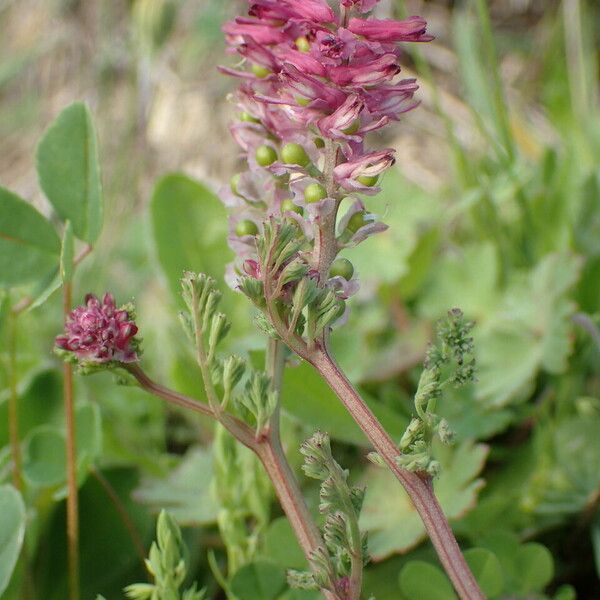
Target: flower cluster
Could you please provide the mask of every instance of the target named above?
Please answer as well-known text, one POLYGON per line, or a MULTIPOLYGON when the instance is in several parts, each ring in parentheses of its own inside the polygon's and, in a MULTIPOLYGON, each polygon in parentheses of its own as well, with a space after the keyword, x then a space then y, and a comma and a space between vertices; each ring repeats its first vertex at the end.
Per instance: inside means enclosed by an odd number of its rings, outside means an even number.
POLYGON ((138 360, 138 342, 135 337, 138 329, 135 323, 131 305, 117 309, 114 298, 111 294, 106 293, 101 301, 93 294, 86 295, 84 305, 78 306, 69 314, 65 326, 65 333, 56 338, 55 343, 58 351, 64 354, 66 358, 72 357, 75 361, 83 365, 106 365, 110 363, 130 363, 138 360))
POLYGON ((428 41, 433 38, 426 33, 426 23, 421 17, 412 17, 404 21, 366 17, 379 0, 340 0, 336 10, 325 0, 250 0, 249 16, 237 18, 223 26, 231 51, 242 58, 236 68, 222 67, 222 71, 241 80, 236 99, 240 111, 239 118, 232 126, 233 137, 242 149, 247 169, 233 178, 223 197, 230 210, 230 244, 237 254, 236 271, 258 278, 254 237, 260 233, 266 218, 273 217, 296 221, 307 243, 307 255, 322 283, 325 276, 330 276, 342 295, 351 294, 357 286, 343 284, 354 276, 345 265, 340 274, 324 272, 313 249, 326 220, 332 228, 335 252, 329 252, 329 268, 338 251, 387 228, 367 212, 360 196, 377 194, 379 177, 394 163, 394 149, 372 151, 365 146, 365 135, 381 128, 416 106, 413 96, 418 87, 413 79, 399 79, 399 42, 428 41), (352 204, 342 219, 336 219, 340 202, 350 196, 352 204))

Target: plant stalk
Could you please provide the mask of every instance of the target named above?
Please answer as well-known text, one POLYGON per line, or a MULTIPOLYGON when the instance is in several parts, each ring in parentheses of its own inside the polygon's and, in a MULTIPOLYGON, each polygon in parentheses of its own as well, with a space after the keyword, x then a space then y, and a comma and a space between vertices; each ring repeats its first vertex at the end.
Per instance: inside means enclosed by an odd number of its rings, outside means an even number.
MULTIPOLYGON (((76 472, 76 428, 74 410, 73 379, 73 366, 69 363, 64 363, 63 367, 64 379, 64 401, 66 432, 67 486, 67 529, 69 600, 78 600, 80 596, 79 585, 79 557, 78 553, 79 539, 78 504, 78 490, 76 472)), ((65 282, 63 288, 63 305, 65 321, 70 313, 72 301, 72 286, 71 282, 65 282)))
POLYGON ((421 476, 398 467, 395 459, 401 454, 396 445, 326 349, 320 349, 313 354, 310 361, 340 399, 394 475, 402 484, 411 499, 425 526, 442 564, 451 580, 461 600, 486 600, 464 558, 447 520, 433 490, 432 479, 428 476, 421 476))

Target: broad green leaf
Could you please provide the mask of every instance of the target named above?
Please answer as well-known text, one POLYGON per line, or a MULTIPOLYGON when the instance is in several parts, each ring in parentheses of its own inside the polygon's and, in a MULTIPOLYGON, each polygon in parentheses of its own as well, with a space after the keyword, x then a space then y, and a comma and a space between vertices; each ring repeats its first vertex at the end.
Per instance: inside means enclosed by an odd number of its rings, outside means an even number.
POLYGON ((532 542, 524 545, 519 548, 515 559, 519 569, 520 575, 520 580, 519 591, 523 593, 529 593, 543 590, 549 584, 553 577, 554 573, 554 566, 552 556, 548 549, 540 544, 532 542))
POLYGON ((62 282, 64 284, 69 283, 72 279, 74 268, 74 253, 75 249, 74 244, 75 240, 74 239, 72 226, 70 221, 67 221, 63 235, 61 256, 60 257, 60 270, 62 282))
POLYGON ((144 481, 134 494, 137 501, 147 506, 155 513, 165 508, 181 525, 205 525, 215 523, 217 519, 218 508, 211 490, 211 482, 213 478, 213 463, 211 454, 202 448, 192 448, 177 467, 164 479, 154 478, 144 481))
MULTIPOLYGON (((285 369, 282 397, 283 408, 288 414, 307 426, 312 430, 319 429, 328 433, 335 439, 359 446, 368 446, 368 441, 340 401, 314 369, 306 363, 301 363, 299 366, 285 369)), ((373 400, 366 400, 370 407, 391 435, 395 438, 399 438, 403 433, 407 423, 405 418, 395 413, 388 407, 373 400)))
POLYGON ((37 211, 33 207, 13 193, 0 186, 0 286, 8 287, 21 285, 41 280, 58 266, 60 253, 60 240, 51 224, 37 211))
POLYGON ((265 547, 263 553, 266 558, 286 568, 301 570, 307 569, 307 561, 300 547, 289 522, 286 517, 281 517, 273 521, 265 533, 264 540, 265 547))
POLYGON ((498 596, 502 591, 504 582, 501 564, 493 552, 483 548, 471 548, 464 553, 465 558, 473 574, 487 599, 498 596))
POLYGON ((457 597, 453 590, 453 588, 445 574, 437 567, 427 562, 414 560, 404 566, 400 573, 399 578, 400 588, 403 594, 410 600, 456 600, 457 597))
POLYGON ((270 562, 264 561, 258 561, 242 567, 235 573, 231 581, 231 589, 239 600, 275 600, 284 590, 286 586, 286 578, 284 569, 270 562))
POLYGON ((227 246, 227 219, 226 210, 215 194, 202 184, 189 178, 182 174, 171 174, 162 178, 155 187, 151 202, 151 211, 155 245, 160 264, 175 297, 180 298, 180 280, 185 270, 206 273, 222 283, 226 265, 232 255, 227 246))
POLYGON ((567 293, 579 277, 580 261, 575 256, 555 254, 544 258, 527 277, 516 278, 505 295, 499 310, 494 314, 479 333, 476 340, 477 357, 479 366, 477 392, 479 398, 494 406, 503 406, 509 403, 525 400, 530 392, 537 372, 542 368, 551 373, 561 373, 566 369, 568 356, 572 347, 570 317, 574 311, 574 304, 567 298, 567 293))
POLYGON ((27 481, 34 487, 46 488, 57 487, 65 481, 66 463, 65 439, 63 433, 50 426, 42 425, 31 432, 25 440, 24 465, 24 474, 27 481))
MULTIPOLYGON (((387 469, 379 467, 369 467, 363 483, 368 487, 361 517, 361 527, 369 533, 369 551, 375 560, 381 560, 392 554, 405 552, 426 538, 426 532, 421 520, 408 496, 400 484, 387 469)), ((434 455, 442 465, 441 475, 434 481, 435 492, 446 516, 451 520, 461 517, 473 507, 477 498, 477 493, 483 484, 482 480, 476 478, 483 466, 488 451, 487 446, 465 442, 453 449, 435 445, 434 455)))
POLYGON ((93 244, 101 233, 103 216, 102 194, 96 136, 91 115, 86 105, 82 103, 74 103, 65 109, 51 125, 39 144, 37 152, 37 168, 40 184, 46 196, 62 219, 71 221, 75 237, 93 244))
POLYGON ((19 556, 25 535, 26 517, 25 505, 18 491, 10 485, 2 485, 0 489, 0 597, 8 586, 19 556))
POLYGON ((77 406, 75 416, 76 432, 77 466, 80 482, 87 474, 90 467, 101 453, 102 433, 101 417, 99 407, 95 404, 88 403, 77 406))

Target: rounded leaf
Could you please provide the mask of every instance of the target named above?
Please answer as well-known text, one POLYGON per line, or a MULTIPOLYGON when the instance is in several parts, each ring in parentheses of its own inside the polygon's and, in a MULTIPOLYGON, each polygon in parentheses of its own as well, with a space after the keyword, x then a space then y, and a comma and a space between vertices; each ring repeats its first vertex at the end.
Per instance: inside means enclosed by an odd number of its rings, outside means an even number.
POLYGON ((58 266, 61 248, 61 242, 52 225, 36 210, 24 200, 0 186, 0 286, 10 287, 30 283, 42 279, 58 266))
POLYGON ((484 548, 473 548, 468 550, 464 553, 465 558, 484 594, 488 598, 493 598, 502 592, 504 582, 501 564, 494 553, 484 548))
POLYGON ((402 593, 409 600, 457 600, 457 597, 453 590, 451 583, 443 572, 435 566, 423 561, 416 560, 406 564, 400 573, 399 580, 402 593))
POLYGON ((9 485, 2 485, 0 489, 0 596, 4 593, 9 583, 20 553, 25 533, 26 515, 25 507, 21 496, 15 488, 9 485))

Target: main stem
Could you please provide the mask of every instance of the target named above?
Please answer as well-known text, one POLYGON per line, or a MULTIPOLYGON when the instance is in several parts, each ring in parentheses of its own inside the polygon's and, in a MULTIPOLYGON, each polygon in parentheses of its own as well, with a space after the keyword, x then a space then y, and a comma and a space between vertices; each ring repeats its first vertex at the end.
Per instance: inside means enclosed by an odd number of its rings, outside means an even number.
MULTIPOLYGON (((76 473, 76 439, 73 388, 73 372, 71 363, 64 363, 63 369, 64 377, 64 402, 66 429, 67 486, 67 532, 68 554, 68 571, 69 593, 70 600, 79 600, 79 559, 78 552, 79 534, 78 511, 78 493, 76 473)), ((72 284, 68 282, 63 285, 63 307, 66 320, 71 309, 72 299, 72 284)))
MULTIPOLYGON (((281 400, 280 396, 285 362, 285 355, 286 349, 280 340, 269 339, 266 358, 266 370, 271 379, 273 388, 278 397, 277 405, 270 422, 268 435, 265 441, 261 443, 256 452, 268 475, 274 487, 281 506, 285 513, 300 545, 308 561, 315 550, 324 545, 322 538, 304 499, 302 491, 290 466, 281 443, 280 426, 281 400)), ((321 590, 325 598, 329 600, 336 600, 337 596, 331 592, 325 590, 321 590)))
POLYGON ((434 493, 431 477, 414 474, 399 467, 395 460, 400 454, 396 445, 326 349, 321 349, 314 353, 310 361, 340 399, 376 450, 395 476, 402 484, 410 497, 424 524, 439 557, 458 594, 462 600, 486 600, 464 558, 442 509, 434 493))

